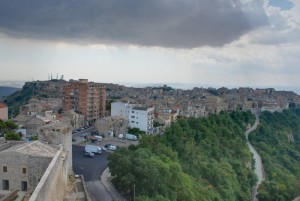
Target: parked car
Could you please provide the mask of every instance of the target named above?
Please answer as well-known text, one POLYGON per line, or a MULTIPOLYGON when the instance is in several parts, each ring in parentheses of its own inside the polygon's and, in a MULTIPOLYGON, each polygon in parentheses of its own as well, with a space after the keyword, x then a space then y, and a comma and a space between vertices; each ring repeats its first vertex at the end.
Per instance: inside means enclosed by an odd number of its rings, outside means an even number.
POLYGON ((98 142, 102 141, 103 137, 102 139, 102 136, 95 135, 94 137, 96 138, 98 142))
POLYGON ((84 134, 80 134, 80 137, 84 137, 88 134, 82 133, 84 134))
POLYGON ((113 144, 105 144, 105 146, 103 147, 107 148, 113 144))
POLYGON ((136 141, 137 140, 137 136, 136 136, 132 134, 126 134, 125 137, 127 139, 136 141))
POLYGON ((107 149, 112 151, 116 150, 117 147, 116 146, 111 144, 111 145, 107 147, 107 149))
POLYGON ((86 151, 84 155, 85 156, 94 158, 94 153, 90 152, 91 151, 86 151))

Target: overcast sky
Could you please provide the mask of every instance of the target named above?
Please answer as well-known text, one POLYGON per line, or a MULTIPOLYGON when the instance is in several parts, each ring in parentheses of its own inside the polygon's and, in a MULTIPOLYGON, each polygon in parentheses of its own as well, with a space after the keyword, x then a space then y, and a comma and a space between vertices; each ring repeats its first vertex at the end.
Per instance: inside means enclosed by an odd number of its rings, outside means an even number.
POLYGON ((162 83, 182 83, 196 86, 231 87, 247 86, 254 87, 274 87, 288 89, 299 87, 300 36, 300 0, 150 0, 53 0, 49 1, 33 0, 0 0, 0 81, 15 80, 27 81, 36 80, 47 80, 50 75, 54 78, 63 75, 65 79, 72 79, 87 78, 91 81, 115 83, 143 83, 147 84, 162 83))

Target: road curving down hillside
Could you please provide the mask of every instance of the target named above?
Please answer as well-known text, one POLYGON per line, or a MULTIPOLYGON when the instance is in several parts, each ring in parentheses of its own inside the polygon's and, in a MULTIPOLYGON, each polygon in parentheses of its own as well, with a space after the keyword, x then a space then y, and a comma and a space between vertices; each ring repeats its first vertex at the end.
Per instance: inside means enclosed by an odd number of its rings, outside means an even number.
POLYGON ((257 174, 258 181, 256 185, 254 187, 252 193, 252 201, 258 201, 257 197, 256 199, 257 191, 257 190, 259 186, 265 178, 264 175, 264 173, 262 161, 260 156, 258 153, 249 141, 248 138, 249 134, 256 129, 259 124, 259 115, 260 114, 256 113, 256 120, 253 126, 246 131, 245 133, 247 140, 247 144, 250 150, 250 151, 253 155, 253 157, 255 161, 255 169, 254 169, 256 176, 257 174))

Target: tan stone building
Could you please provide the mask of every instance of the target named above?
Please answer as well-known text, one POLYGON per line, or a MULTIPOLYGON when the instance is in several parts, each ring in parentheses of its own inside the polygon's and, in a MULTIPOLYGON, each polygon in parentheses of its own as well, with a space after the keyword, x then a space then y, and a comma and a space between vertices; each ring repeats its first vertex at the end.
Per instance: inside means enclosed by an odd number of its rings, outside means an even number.
POLYGON ((14 145, 14 144, 7 142, 6 143, 0 142, 0 190, 12 190, 29 191, 33 191, 41 179, 52 159, 58 150, 58 149, 38 141, 35 141, 31 143, 22 143, 14 145))
POLYGON ((37 134, 38 129, 42 126, 46 125, 46 122, 42 120, 35 117, 35 116, 21 115, 16 116, 13 120, 18 126, 27 130, 27 137, 36 136, 37 134))
POLYGON ((79 79, 79 81, 71 81, 66 85, 64 87, 64 94, 63 107, 65 111, 72 110, 72 109, 76 112, 80 114, 84 115, 86 123, 94 124, 95 120, 105 116, 106 102, 106 91, 104 87, 100 83, 88 82, 88 79, 79 79))
POLYGON ((99 119, 95 122, 95 126, 99 134, 103 135, 106 137, 110 137, 111 133, 115 134, 116 137, 119 134, 126 134, 128 130, 128 126, 129 124, 128 119, 126 119, 120 116, 108 116, 110 117, 106 117, 99 119))

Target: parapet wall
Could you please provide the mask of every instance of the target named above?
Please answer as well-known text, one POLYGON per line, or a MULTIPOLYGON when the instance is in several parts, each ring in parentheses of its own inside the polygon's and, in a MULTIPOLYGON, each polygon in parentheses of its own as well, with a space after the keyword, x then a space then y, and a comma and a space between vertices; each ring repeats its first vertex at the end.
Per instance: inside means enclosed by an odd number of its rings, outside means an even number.
POLYGON ((66 169, 66 165, 65 160, 66 156, 64 151, 62 145, 60 145, 60 149, 53 158, 47 169, 44 174, 31 196, 29 200, 30 201, 59 201, 63 200, 65 195, 65 191, 68 181, 68 177, 66 169))

